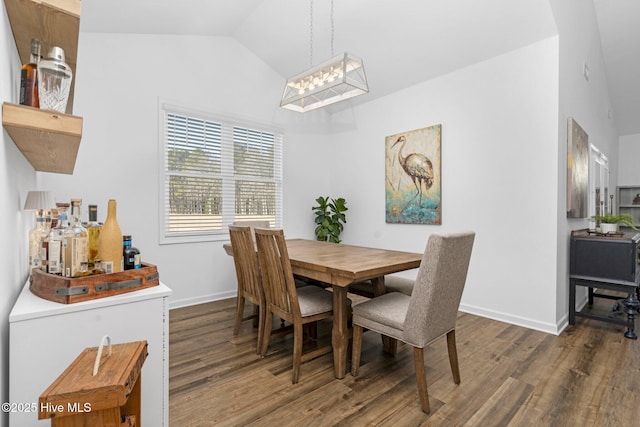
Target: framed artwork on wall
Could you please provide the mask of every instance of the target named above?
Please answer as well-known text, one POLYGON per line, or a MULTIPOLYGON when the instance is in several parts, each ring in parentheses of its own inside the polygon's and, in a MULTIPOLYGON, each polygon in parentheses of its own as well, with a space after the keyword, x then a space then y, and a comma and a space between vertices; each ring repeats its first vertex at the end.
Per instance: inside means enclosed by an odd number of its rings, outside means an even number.
POLYGON ((588 135, 571 116, 568 120, 567 143, 567 218, 586 218, 588 207, 588 194, 589 176, 588 172, 589 158, 589 152, 588 135))
POLYGON ((388 136, 385 139, 385 187, 386 223, 425 224, 441 224, 441 178, 442 174, 441 165, 441 124, 388 136))

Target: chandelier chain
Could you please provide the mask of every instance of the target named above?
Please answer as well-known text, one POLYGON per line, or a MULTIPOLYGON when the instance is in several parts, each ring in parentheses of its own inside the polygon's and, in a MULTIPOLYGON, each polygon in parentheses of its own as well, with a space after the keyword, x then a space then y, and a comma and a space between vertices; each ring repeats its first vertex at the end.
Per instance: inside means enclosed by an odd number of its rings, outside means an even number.
POLYGON ((313 67, 313 0, 310 0, 310 67, 313 67))
POLYGON ((330 14, 331 20, 331 57, 335 56, 334 55, 334 40, 335 36, 334 23, 334 0, 331 0, 331 10, 330 14))
MULTIPOLYGON (((313 59, 313 47, 314 41, 313 32, 314 10, 314 1, 310 0, 310 67, 313 67, 314 64, 313 59)), ((331 57, 335 56, 334 55, 335 25, 334 20, 334 0, 331 0, 330 7, 330 18, 331 36, 330 43, 331 53, 331 57)))

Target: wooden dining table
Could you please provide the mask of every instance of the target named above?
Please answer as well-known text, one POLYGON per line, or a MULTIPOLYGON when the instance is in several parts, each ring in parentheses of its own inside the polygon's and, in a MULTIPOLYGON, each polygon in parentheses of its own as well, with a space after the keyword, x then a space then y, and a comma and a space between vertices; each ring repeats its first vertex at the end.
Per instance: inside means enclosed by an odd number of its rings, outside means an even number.
MULTIPOLYGON (((350 285, 368 280, 372 283, 374 296, 384 294, 384 275, 419 268, 423 253, 416 253, 325 242, 303 239, 286 239, 287 248, 293 272, 297 276, 316 280, 332 286, 334 310, 332 332, 332 340, 334 363, 334 376, 340 379, 345 377, 346 373, 349 332, 347 323, 348 317, 347 293, 350 285)), ((225 244, 225 250, 232 255, 229 244, 225 244)))

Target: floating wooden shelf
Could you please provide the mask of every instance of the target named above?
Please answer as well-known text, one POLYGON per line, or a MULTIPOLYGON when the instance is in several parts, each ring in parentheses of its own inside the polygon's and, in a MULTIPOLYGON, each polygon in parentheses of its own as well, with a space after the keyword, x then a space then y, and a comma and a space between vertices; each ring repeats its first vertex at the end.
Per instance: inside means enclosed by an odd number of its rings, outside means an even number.
POLYGON ((3 125, 17 146, 37 171, 73 174, 77 154, 82 133, 82 118, 71 115, 73 108, 74 89, 76 77, 76 66, 81 0, 4 0, 16 45, 22 63, 28 63, 30 59, 31 38, 38 38, 42 44, 42 54, 45 55, 50 47, 55 46, 61 47, 65 53, 65 62, 71 67, 73 74, 71 90, 65 114, 8 103, 3 104, 2 119, 3 125))
POLYGON ((45 110, 4 102, 2 108, 2 121, 5 128, 22 153, 37 171, 72 174, 74 169, 82 133, 82 117, 67 115, 45 110))

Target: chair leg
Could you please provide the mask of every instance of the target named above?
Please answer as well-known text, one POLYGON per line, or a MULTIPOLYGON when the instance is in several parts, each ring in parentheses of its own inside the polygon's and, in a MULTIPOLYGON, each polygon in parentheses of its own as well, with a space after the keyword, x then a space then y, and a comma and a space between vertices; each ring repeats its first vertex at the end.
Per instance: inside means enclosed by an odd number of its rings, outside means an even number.
POLYGON ((356 377, 358 375, 359 369, 362 346, 363 332, 363 327, 359 325, 353 325, 352 350, 352 363, 351 372, 352 376, 356 377))
POLYGON ((447 333, 447 342, 449 358, 453 377, 455 384, 460 384, 460 376, 458 360, 456 343, 455 336, 455 329, 447 333))
POLYGON ((427 388, 426 373, 424 363, 423 349, 421 348, 414 347, 414 362, 416 374, 416 377, 419 395, 420 398, 422 411, 428 414, 430 412, 430 408, 427 388))
POLYGON ((253 315, 252 314, 253 320, 253 327, 255 328, 259 328, 260 324, 259 325, 260 313, 260 309, 259 305, 254 304, 253 315))
POLYGON ((297 384, 299 379, 299 375, 302 356, 303 334, 303 325, 297 322, 294 326, 294 338, 293 361, 292 384, 297 384))
POLYGON ((240 325, 242 321, 243 317, 245 299, 244 298, 241 294, 238 294, 237 298, 236 307, 236 317, 234 327, 233 336, 237 336, 239 333, 240 325))
POLYGON ((265 309, 264 330, 261 346, 260 355, 261 357, 265 357, 267 352, 270 340, 272 324, 273 315, 270 311, 265 309))
POLYGON ((389 337, 382 335, 383 349, 384 352, 390 355, 395 356, 397 355, 397 339, 389 337))
POLYGON ((263 339, 264 339, 265 319, 265 310, 264 306, 260 307, 261 306, 255 306, 258 307, 258 332, 256 350, 257 355, 261 355, 263 339))

